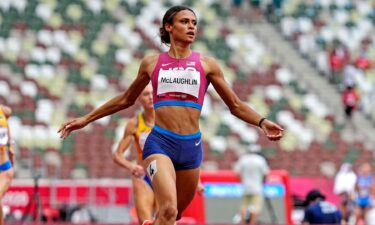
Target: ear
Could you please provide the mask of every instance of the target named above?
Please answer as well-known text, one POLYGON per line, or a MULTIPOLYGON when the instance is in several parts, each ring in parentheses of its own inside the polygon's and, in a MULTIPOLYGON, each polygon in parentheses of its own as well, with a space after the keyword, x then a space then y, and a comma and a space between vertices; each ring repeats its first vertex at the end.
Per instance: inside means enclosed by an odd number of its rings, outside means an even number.
POLYGON ((172 30, 172 25, 168 23, 166 23, 165 25, 165 29, 168 33, 169 32, 172 30))

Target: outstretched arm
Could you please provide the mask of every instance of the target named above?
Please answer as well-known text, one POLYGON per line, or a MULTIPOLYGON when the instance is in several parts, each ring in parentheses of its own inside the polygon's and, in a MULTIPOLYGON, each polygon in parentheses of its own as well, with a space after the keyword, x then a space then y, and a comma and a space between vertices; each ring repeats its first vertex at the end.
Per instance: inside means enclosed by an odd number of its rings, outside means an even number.
POLYGON ((144 170, 142 166, 137 164, 134 164, 129 161, 123 156, 125 151, 128 149, 133 140, 134 132, 135 134, 136 126, 137 122, 135 118, 132 118, 128 123, 125 129, 124 134, 122 138, 119 143, 118 147, 113 155, 113 159, 115 163, 127 169, 131 172, 131 174, 137 177, 143 177, 145 174, 144 170))
POLYGON ((139 95, 145 87, 150 81, 149 70, 150 65, 152 58, 147 56, 142 62, 139 69, 138 74, 136 78, 127 90, 122 94, 113 98, 98 108, 94 110, 86 115, 82 117, 70 120, 62 124, 58 131, 61 135, 62 138, 66 138, 73 131, 84 127, 91 122, 101 118, 115 113, 119 111, 127 108, 133 105, 139 95))
POLYGON ((259 126, 264 132, 269 139, 274 141, 278 140, 282 137, 283 133, 283 128, 271 121, 265 119, 254 110, 247 105, 247 104, 240 100, 225 80, 223 73, 218 64, 213 58, 204 57, 202 61, 206 68, 208 80, 212 83, 213 86, 230 110, 233 115, 246 122, 255 126, 259 126))

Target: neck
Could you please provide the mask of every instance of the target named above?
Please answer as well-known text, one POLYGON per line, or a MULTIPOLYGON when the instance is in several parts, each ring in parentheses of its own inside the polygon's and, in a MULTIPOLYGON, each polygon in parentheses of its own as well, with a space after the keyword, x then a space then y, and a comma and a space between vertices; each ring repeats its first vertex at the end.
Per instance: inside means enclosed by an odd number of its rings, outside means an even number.
POLYGON ((191 53, 190 44, 180 44, 182 43, 176 44, 172 44, 171 42, 171 46, 168 52, 168 54, 172 57, 176 59, 179 59, 184 58, 190 55, 191 53))
POLYGON ((145 123, 151 126, 153 126, 155 122, 155 112, 153 108, 149 109, 144 108, 144 112, 143 114, 145 123))

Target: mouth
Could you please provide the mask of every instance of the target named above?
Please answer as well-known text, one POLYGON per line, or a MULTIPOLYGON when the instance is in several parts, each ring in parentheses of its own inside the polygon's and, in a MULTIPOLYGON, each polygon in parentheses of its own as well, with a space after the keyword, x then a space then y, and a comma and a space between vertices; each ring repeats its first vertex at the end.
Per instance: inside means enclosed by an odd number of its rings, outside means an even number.
POLYGON ((186 34, 190 36, 195 36, 195 33, 193 32, 187 32, 186 34))

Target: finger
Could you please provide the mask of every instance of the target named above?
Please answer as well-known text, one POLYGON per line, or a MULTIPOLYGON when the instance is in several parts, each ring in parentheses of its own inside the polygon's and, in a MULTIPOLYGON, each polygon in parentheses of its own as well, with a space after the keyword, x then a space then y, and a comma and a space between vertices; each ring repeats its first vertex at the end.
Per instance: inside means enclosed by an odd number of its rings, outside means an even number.
POLYGON ((272 123, 270 128, 273 129, 283 131, 284 129, 279 125, 275 123, 272 123))
POLYGON ((278 136, 282 136, 283 134, 283 130, 272 130, 270 134, 271 135, 278 136))
POLYGON ((65 125, 61 125, 57 132, 59 133, 62 132, 65 127, 65 125))
POLYGON ((279 131, 284 131, 284 129, 280 126, 276 124, 277 129, 281 130, 279 131))
POLYGON ((283 130, 278 130, 274 129, 276 130, 271 130, 266 133, 273 136, 282 136, 283 134, 283 130))
POLYGON ((281 137, 282 136, 282 132, 280 131, 278 132, 269 133, 269 136, 272 137, 281 137))
POLYGON ((281 138, 281 136, 276 136, 278 137, 274 137, 273 140, 276 141, 280 140, 281 138))
POLYGON ((73 121, 68 121, 64 123, 60 126, 59 131, 59 132, 63 130, 63 129, 67 127, 68 124, 72 122, 73 121))
POLYGON ((61 131, 60 138, 64 138, 64 137, 66 133, 66 131, 64 127, 61 131))
POLYGON ((269 129, 267 130, 275 132, 281 132, 285 130, 280 126, 274 123, 272 125, 265 129, 269 129))
POLYGON ((59 130, 60 136, 60 138, 63 138, 64 131, 62 129, 60 132, 59 130))
POLYGON ((63 134, 62 137, 64 139, 66 139, 69 135, 71 132, 70 130, 65 129, 63 134))
POLYGON ((270 140, 275 141, 280 140, 282 136, 279 134, 275 135, 267 135, 267 136, 270 140))
POLYGON ((275 138, 281 138, 282 137, 282 133, 277 133, 279 134, 274 134, 270 135, 270 137, 275 138))
POLYGON ((68 130, 65 137, 68 137, 72 131, 73 130, 68 130))

